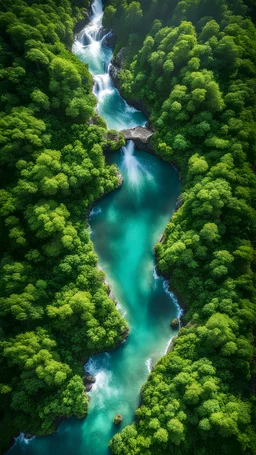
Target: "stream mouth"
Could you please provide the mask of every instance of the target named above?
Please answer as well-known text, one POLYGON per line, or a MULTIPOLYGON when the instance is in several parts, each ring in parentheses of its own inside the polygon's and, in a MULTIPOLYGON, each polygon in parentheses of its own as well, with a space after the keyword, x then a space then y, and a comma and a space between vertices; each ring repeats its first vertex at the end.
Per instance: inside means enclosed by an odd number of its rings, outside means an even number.
MULTIPOLYGON (((86 419, 80 420, 73 418, 62 422, 55 434, 45 437, 28 439, 23 435, 16 439, 16 445, 8 452, 12 455, 110 455, 108 444, 114 434, 134 421, 136 408, 140 405, 140 390, 156 362, 165 354, 172 337, 178 333, 169 327, 172 319, 179 316, 180 312, 176 297, 169 292, 167 282, 156 274, 153 249, 175 210, 177 197, 180 193, 180 184, 178 172, 169 164, 148 153, 136 150, 133 142, 129 141, 121 151, 105 155, 109 164, 116 163, 125 181, 119 190, 108 194, 95 204, 90 214, 90 226, 91 236, 99 261, 99 267, 104 270, 121 314, 125 316, 130 328, 129 336, 126 341, 111 352, 92 356, 84 368, 89 373, 96 377, 96 381, 89 393, 90 399, 89 411, 86 419), (119 413, 123 416, 123 422, 116 427, 113 423, 114 416, 119 413)), ((79 35, 79 39, 74 42, 73 51, 83 62, 87 63, 94 78, 93 92, 97 98, 99 114, 105 119, 109 128, 119 130, 145 125, 147 120, 143 113, 128 105, 113 85, 108 70, 113 51, 105 45, 102 23, 103 12, 101 0, 94 0, 92 4, 92 13, 91 21, 79 35)))

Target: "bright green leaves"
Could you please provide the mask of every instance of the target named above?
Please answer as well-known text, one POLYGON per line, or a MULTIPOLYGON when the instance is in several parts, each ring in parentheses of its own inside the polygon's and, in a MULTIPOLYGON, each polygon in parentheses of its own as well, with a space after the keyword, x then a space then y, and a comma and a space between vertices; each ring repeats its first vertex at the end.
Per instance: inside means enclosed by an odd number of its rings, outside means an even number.
MULTIPOLYGON (((97 257, 91 244, 87 221, 88 211, 96 199, 119 185, 117 168, 106 164, 103 150, 119 150, 124 143, 123 137, 115 132, 106 130, 106 124, 95 112, 96 99, 91 92, 93 80, 87 67, 66 49, 63 42, 71 48, 73 37, 73 23, 82 16, 78 4, 64 0, 39 2, 28 5, 24 0, 6 1, 7 13, 0 13, 1 35, 0 100, 0 148, 1 180, 0 199, 2 266, 0 273, 0 308, 1 328, 0 357, 1 429, 6 436, 0 449, 5 450, 13 435, 22 431, 34 435, 48 434, 54 431, 57 416, 83 418, 87 413, 88 401, 80 375, 83 374, 81 361, 93 353, 113 348, 122 341, 129 328, 108 296, 109 288, 104 282, 105 274, 97 268, 97 257)), ((133 14, 133 4, 128 13, 133 14)))
POLYGON ((168 433, 165 429, 161 428, 159 428, 153 436, 153 439, 156 443, 161 445, 162 444, 167 442, 168 440, 168 433))
POLYGON ((11 294, 9 297, 0 299, 0 312, 1 316, 5 316, 10 315, 16 320, 22 322, 42 319, 44 312, 43 308, 40 304, 40 299, 44 296, 36 287, 29 283, 24 289, 23 293, 17 294, 11 294))
POLYGON ((56 205, 58 204, 51 200, 47 203, 43 202, 39 203, 35 206, 28 206, 26 213, 26 215, 30 229, 35 232, 35 235, 40 238, 45 238, 49 237, 53 234, 58 233, 63 231, 66 225, 66 221, 70 215, 66 208, 64 204, 56 205))
POLYGON ((220 238, 218 231, 218 226, 214 223, 206 223, 203 227, 200 232, 200 237, 207 243, 217 242, 220 238))
POLYGON ((49 64, 49 60, 45 54, 40 50, 36 48, 31 48, 26 54, 26 56, 27 60, 32 62, 35 63, 39 70, 40 66, 46 66, 49 64))
POLYGON ((184 432, 184 426, 177 418, 173 418, 167 422, 167 427, 168 431, 167 436, 168 438, 168 434, 171 441, 172 442, 177 445, 180 445, 181 442, 184 441, 185 437, 184 432))
POLYGON ((75 351, 79 349, 84 352, 92 352, 96 349, 106 346, 112 347, 121 338, 118 330, 121 329, 123 334, 127 330, 127 326, 124 320, 120 326, 120 320, 117 316, 115 306, 111 299, 107 297, 106 293, 102 291, 97 293, 93 298, 90 293, 70 288, 56 296, 57 298, 52 305, 48 305, 47 310, 47 314, 53 320, 52 324, 56 329, 64 334, 69 333, 70 325, 76 327, 75 333, 68 335, 73 347, 71 349, 75 351))
POLYGON ((38 412, 43 423, 41 431, 46 432, 52 431, 54 421, 57 416, 62 415, 68 417, 75 414, 78 417, 83 417, 87 411, 88 401, 84 391, 84 387, 80 377, 72 374, 71 368, 65 363, 60 362, 56 350, 56 343, 48 334, 45 330, 37 329, 36 332, 28 332, 18 335, 15 339, 0 343, 4 358, 6 358, 10 366, 14 366, 20 372, 21 376, 15 391, 12 396, 11 407, 17 412, 21 412, 29 415, 31 412, 34 418, 38 412), (42 395, 42 390, 48 390, 45 399, 42 395))
POLYGON ((2 216, 6 216, 13 212, 15 209, 15 199, 11 193, 3 189, 1 189, 0 192, 0 215, 2 216))
POLYGON ((170 286, 177 291, 186 310, 181 331, 173 344, 172 351, 157 364, 143 388, 141 408, 137 412, 139 419, 133 426, 125 429, 112 439, 111 448, 114 454, 189 454, 195 451, 201 455, 231 452, 236 455, 255 452, 255 431, 253 427, 251 389, 253 346, 252 326, 255 322, 255 281, 252 268, 255 259, 252 246, 255 237, 256 215, 254 209, 256 182, 252 168, 255 162, 255 49, 256 31, 243 2, 178 1, 175 5, 170 2, 141 2, 144 29, 134 39, 135 45, 115 23, 122 23, 124 2, 115 0, 115 17, 112 21, 122 45, 128 46, 120 78, 122 92, 130 99, 141 99, 149 111, 151 125, 156 128, 153 139, 155 150, 164 159, 178 164, 183 182, 183 189, 177 210, 166 228, 163 241, 155 247, 158 269, 170 280, 170 286))
POLYGON ((34 90, 31 95, 32 101, 35 103, 36 107, 36 108, 48 110, 50 106, 49 97, 40 90, 34 90))
POLYGON ((26 108, 20 107, 12 110, 11 114, 7 115, 1 115, 0 120, 0 141, 1 147, 0 162, 12 166, 15 164, 17 159, 21 156, 29 156, 33 150, 43 146, 48 143, 49 137, 44 134, 46 130, 46 126, 44 122, 35 118, 30 110, 26 108))
POLYGON ((73 118, 77 118, 82 122, 88 122, 88 121, 92 116, 94 112, 93 107, 88 103, 86 99, 81 99, 74 97, 66 110, 66 114, 69 116, 73 118))
POLYGON ((201 157, 197 154, 195 154, 189 159, 188 168, 189 175, 194 175, 203 174, 207 171, 209 167, 204 157, 201 157))
POLYGON ((60 388, 58 392, 51 399, 47 398, 46 399, 44 406, 40 411, 41 415, 47 418, 49 416, 59 416, 59 414, 68 417, 75 415, 76 417, 81 418, 86 414, 88 406, 88 399, 84 392, 84 387, 82 381, 80 377, 75 374, 66 385, 65 383, 65 387, 60 388))
POLYGON ((209 264, 209 266, 211 270, 211 274, 216 278, 220 278, 228 274, 229 268, 232 263, 234 259, 234 258, 228 251, 224 250, 220 251, 215 251, 213 255, 215 259, 209 264))

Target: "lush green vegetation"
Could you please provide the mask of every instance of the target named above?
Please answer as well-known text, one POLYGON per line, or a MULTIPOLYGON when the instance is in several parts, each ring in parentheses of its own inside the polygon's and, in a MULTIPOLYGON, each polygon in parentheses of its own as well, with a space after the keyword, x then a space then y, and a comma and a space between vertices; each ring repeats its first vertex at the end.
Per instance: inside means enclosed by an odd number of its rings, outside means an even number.
POLYGON ((255 381, 254 349, 253 344, 255 324, 255 284, 253 243, 256 237, 256 181, 254 172, 256 128, 255 122, 256 90, 256 29, 250 18, 251 2, 219 0, 134 1, 112 0, 106 8, 105 24, 115 30, 119 40, 116 51, 126 45, 125 69, 120 73, 121 90, 126 98, 142 100, 151 113, 150 122, 157 131, 154 136, 155 149, 163 159, 175 162, 180 166, 183 179, 182 205, 166 228, 163 242, 155 247, 159 271, 170 279, 170 284, 179 294, 186 308, 184 324, 171 352, 157 363, 142 391, 142 406, 137 410, 138 421, 114 437, 110 445, 114 455, 133 454, 153 455, 162 454, 256 454, 254 385, 255 381))
POLYGON ((0 26, 0 143, 1 183, 0 198, 1 232, 0 316, 1 320, 0 343, 0 422, 1 448, 7 448, 12 436, 22 431, 37 435, 51 433, 56 417, 81 416, 86 414, 88 402, 82 379, 83 363, 90 354, 113 348, 123 339, 127 326, 109 296, 109 288, 104 282, 104 273, 97 268, 97 258, 90 240, 87 219, 89 208, 99 196, 119 186, 116 166, 106 166, 103 149, 116 150, 123 144, 123 138, 107 131, 105 123, 94 111, 96 101, 91 92, 93 82, 87 67, 76 59, 68 49, 72 45, 74 23, 81 17, 80 6, 85 6, 85 2, 43 0, 39 1, 7 0, 1 3, 0 26))

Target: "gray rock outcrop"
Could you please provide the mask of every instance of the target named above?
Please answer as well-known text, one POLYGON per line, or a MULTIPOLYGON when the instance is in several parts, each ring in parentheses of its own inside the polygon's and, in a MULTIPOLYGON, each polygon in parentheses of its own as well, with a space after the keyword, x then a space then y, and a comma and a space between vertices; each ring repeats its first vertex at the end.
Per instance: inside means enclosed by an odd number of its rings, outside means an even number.
POLYGON ((149 153, 153 153, 153 148, 151 144, 151 139, 153 135, 153 131, 145 127, 144 127, 139 126, 134 128, 122 130, 122 134, 123 133, 126 140, 133 140, 135 144, 138 149, 148 151, 149 153))
POLYGON ((86 372, 85 373, 82 379, 85 387, 85 391, 88 392, 92 389, 93 384, 96 382, 96 378, 90 374, 86 372))
POLYGON ((114 56, 110 65, 109 72, 113 82, 116 88, 119 90, 120 86, 119 78, 118 77, 120 72, 124 67, 124 62, 126 49, 124 48, 125 47, 121 48, 117 55, 115 57, 114 56))

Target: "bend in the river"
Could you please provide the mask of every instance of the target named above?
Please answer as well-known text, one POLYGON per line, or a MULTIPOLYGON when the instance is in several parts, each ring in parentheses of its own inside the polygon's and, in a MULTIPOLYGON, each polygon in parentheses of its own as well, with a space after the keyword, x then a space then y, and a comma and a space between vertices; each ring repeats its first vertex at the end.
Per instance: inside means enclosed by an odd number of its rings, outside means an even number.
MULTIPOLYGON (((117 164, 124 179, 121 189, 107 195, 94 206, 90 216, 91 237, 94 243, 100 265, 104 270, 111 285, 121 312, 125 315, 130 327, 130 334, 126 342, 112 352, 93 356, 85 367, 87 371, 96 376, 96 382, 92 389, 88 417, 80 421, 74 418, 63 422, 54 435, 40 438, 28 439, 21 435, 14 446, 10 451, 11 455, 23 454, 40 455, 105 455, 109 453, 108 444, 115 432, 133 422, 140 397, 140 389, 153 365, 165 352, 171 337, 176 334, 170 327, 170 322, 180 311, 175 297, 168 291, 167 283, 155 274, 153 247, 158 240, 175 208, 176 200, 181 190, 177 171, 170 165, 149 154, 134 149, 134 145, 131 140, 120 152, 107 156, 108 162, 117 164), (116 413, 123 414, 123 424, 117 427, 112 423, 116 413)), ((95 81, 94 92, 97 97, 99 114, 106 120, 108 127, 119 130, 145 124, 147 120, 142 113, 131 107, 124 101, 112 84, 108 69, 112 54, 111 49, 105 45, 101 27, 103 14, 101 0, 93 0, 91 20, 74 44, 73 51, 84 62, 88 64, 95 81)))

